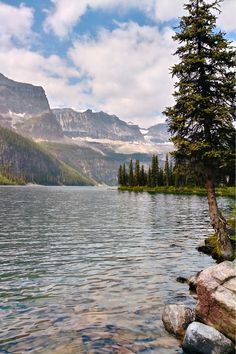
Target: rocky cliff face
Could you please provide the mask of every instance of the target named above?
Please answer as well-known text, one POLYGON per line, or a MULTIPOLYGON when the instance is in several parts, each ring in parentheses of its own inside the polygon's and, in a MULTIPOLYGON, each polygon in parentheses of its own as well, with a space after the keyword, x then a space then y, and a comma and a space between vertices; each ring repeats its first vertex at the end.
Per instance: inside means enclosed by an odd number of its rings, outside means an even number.
POLYGON ((50 109, 48 101, 45 92, 43 88, 38 86, 34 86, 30 84, 16 82, 5 77, 4 75, 0 74, 0 113, 6 113, 11 112, 20 115, 28 115, 32 116, 41 114, 49 111, 50 109))
POLYGON ((30 84, 21 83, 11 80, 0 74, 0 125, 11 129, 23 135, 36 139, 57 139, 62 137, 63 133, 61 128, 50 108, 44 89, 38 86, 34 86, 30 84))
POLYGON ((61 126, 64 134, 69 137, 89 137, 95 139, 105 139, 126 141, 133 142, 144 142, 144 138, 140 131, 138 126, 134 125, 129 125, 114 115, 109 115, 103 112, 93 112, 90 110, 83 112, 77 112, 71 109, 54 109, 53 112, 61 126))

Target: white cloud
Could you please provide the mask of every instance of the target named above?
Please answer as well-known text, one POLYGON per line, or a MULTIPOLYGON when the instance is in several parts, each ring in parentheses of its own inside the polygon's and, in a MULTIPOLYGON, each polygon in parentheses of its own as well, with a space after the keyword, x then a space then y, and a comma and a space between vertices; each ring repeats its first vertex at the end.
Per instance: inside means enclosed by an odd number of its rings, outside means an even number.
POLYGON ((10 48, 6 51, 0 51, 0 62, 1 72, 8 77, 14 80, 22 82, 27 82, 36 85, 43 86, 48 97, 50 105, 54 107, 66 106, 77 107, 83 107, 86 98, 83 94, 84 85, 81 82, 70 86, 69 78, 80 79, 80 74, 78 70, 70 66, 58 56, 54 55, 47 58, 38 53, 22 48, 10 48))
POLYGON ((72 29, 75 24, 80 21, 80 19, 90 7, 95 10, 101 9, 107 11, 114 9, 117 11, 127 11, 131 9, 138 9, 145 13, 149 17, 162 21, 170 20, 181 15, 183 11, 182 7, 184 0, 133 0, 79 0, 51 0, 54 6, 48 17, 45 23, 45 30, 53 30, 55 34, 62 38, 66 36, 72 29))
POLYGON ((223 31, 232 31, 236 32, 236 18, 235 20, 236 14, 236 1, 234 0, 224 0, 221 5, 221 13, 219 16, 217 24, 223 31))
POLYGON ((9 47, 12 41, 16 40, 18 42, 22 44, 26 44, 31 38, 33 34, 31 30, 31 25, 32 27, 34 17, 32 8, 26 7, 24 5, 20 5, 20 7, 16 7, 8 5, 4 3, 0 2, 0 44, 1 48, 9 47))
POLYGON ((101 109, 109 113, 116 114, 127 121, 132 120, 146 126, 151 124, 155 124, 155 116, 161 111, 172 101, 171 95, 172 91, 172 80, 169 74, 169 70, 175 60, 171 54, 174 52, 175 46, 171 38, 174 32, 169 28, 165 28, 161 33, 157 28, 146 26, 142 27, 134 23, 122 24, 119 28, 112 31, 102 30, 99 34, 97 39, 88 38, 84 37, 79 39, 70 50, 69 54, 75 65, 80 69, 82 73, 90 77, 89 85, 91 92, 90 99, 91 103, 95 109, 101 109), (146 117, 146 121, 143 121, 143 117, 146 117))
POLYGON ((155 5, 155 16, 157 20, 164 21, 168 21, 179 17, 183 15, 184 11, 183 5, 186 3, 186 0, 177 0, 179 1, 173 0, 168 0, 170 1, 164 0, 157 0, 155 5))
MULTIPOLYGON (((183 15, 184 11, 183 6, 187 0, 108 0, 61 0, 51 0, 53 7, 49 13, 45 25, 45 30, 51 30, 58 36, 62 38, 68 35, 73 28, 80 20, 82 16, 86 13, 89 8, 96 10, 101 9, 105 11, 108 11, 112 9, 118 11, 127 11, 131 9, 138 9, 145 13, 149 17, 155 20, 163 22, 178 18, 183 15)), ((230 31, 235 31, 236 27, 235 22, 236 4, 236 0, 224 0, 222 4, 222 12, 219 19, 218 24, 223 30, 230 31)))

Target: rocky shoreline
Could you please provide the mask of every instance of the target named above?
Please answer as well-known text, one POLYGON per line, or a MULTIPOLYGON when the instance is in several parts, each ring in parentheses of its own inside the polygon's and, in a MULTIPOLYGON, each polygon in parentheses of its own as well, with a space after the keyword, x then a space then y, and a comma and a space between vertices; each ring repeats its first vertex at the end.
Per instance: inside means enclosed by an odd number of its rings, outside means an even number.
POLYGON ((196 308, 190 308, 182 304, 174 304, 166 305, 163 311, 162 320, 166 330, 180 340, 183 349, 185 353, 212 354, 230 354, 235 352, 236 334, 236 261, 226 261, 210 267, 200 272, 194 277, 188 280, 189 287, 191 291, 195 291, 194 297, 197 297, 197 303, 196 308))

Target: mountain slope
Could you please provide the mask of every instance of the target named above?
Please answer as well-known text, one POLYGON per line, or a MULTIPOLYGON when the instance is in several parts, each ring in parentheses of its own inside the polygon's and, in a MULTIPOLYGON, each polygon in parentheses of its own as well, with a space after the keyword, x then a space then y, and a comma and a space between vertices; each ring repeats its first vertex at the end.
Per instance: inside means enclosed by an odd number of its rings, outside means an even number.
POLYGON ((125 122, 119 119, 117 116, 108 114, 103 112, 92 112, 92 110, 88 110, 84 112, 77 112, 69 108, 65 109, 53 109, 52 111, 56 117, 63 131, 64 135, 75 138, 80 137, 89 137, 95 139, 104 139, 119 140, 133 142, 144 142, 144 139, 137 125, 129 125, 125 122))
POLYGON ((163 123, 159 123, 149 128, 146 135, 145 134, 145 139, 149 142, 156 143, 154 144, 159 144, 169 142, 170 137, 170 133, 168 132, 168 128, 167 124, 163 123))
POLYGON ((46 152, 34 142, 17 134, 6 128, 0 126, 0 175, 21 181, 42 184, 59 185, 63 184, 68 185, 93 185, 94 183, 92 180, 82 175, 77 171, 71 167, 67 166, 64 162, 59 161, 46 152))

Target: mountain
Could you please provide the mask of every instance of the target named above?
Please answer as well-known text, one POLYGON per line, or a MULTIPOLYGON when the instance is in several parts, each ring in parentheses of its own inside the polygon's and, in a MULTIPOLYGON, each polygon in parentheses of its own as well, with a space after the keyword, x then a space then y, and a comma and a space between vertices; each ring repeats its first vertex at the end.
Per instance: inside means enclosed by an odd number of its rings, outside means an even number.
POLYGON ((7 128, 13 129, 14 131, 26 136, 36 139, 58 139, 63 137, 63 133, 60 125, 51 110, 44 90, 42 87, 24 83, 20 83, 9 79, 2 74, 0 74, 0 124, 7 128))
POLYGON ((49 104, 45 92, 43 88, 38 86, 34 86, 30 84, 22 83, 17 82, 9 79, 2 74, 0 74, 0 112, 4 113, 13 112, 17 114, 23 114, 32 116, 41 114, 50 111, 49 104))
POLYGON ((148 129, 145 133, 145 140, 152 143, 159 144, 169 142, 170 137, 170 133, 168 132, 168 128, 167 124, 163 123, 159 123, 159 124, 153 126, 148 129))
POLYGON ((100 183, 105 183, 109 185, 117 185, 117 172, 119 165, 124 163, 128 164, 130 159, 139 159, 141 164, 147 166, 151 159, 152 154, 159 154, 160 165, 164 161, 166 153, 173 149, 171 144, 161 144, 168 142, 169 134, 165 124, 159 124, 143 131, 135 124, 128 124, 117 117, 103 112, 94 112, 90 110, 79 112, 69 108, 59 109, 51 109, 43 88, 29 84, 13 81, 0 74, 0 126, 8 128, 24 137, 35 140, 20 140, 19 135, 15 135, 15 143, 13 138, 9 138, 7 145, 5 140, 4 145, 0 147, 0 168, 6 169, 6 165, 11 167, 9 171, 12 175, 23 176, 26 181, 34 181, 38 183, 47 183, 64 184, 93 183, 93 179, 100 183), (78 176, 79 171, 90 177, 89 182, 83 180, 84 176, 78 176), (70 175, 74 176, 74 182, 70 175))
POLYGON ((103 112, 92 112, 92 110, 88 110, 84 112, 77 112, 69 108, 64 109, 53 109, 52 111, 56 117, 62 129, 65 136, 73 138, 84 137, 88 137, 94 139, 105 139, 125 141, 132 142, 144 142, 144 138, 139 129, 138 125, 129 125, 125 122, 119 119, 117 116, 108 114, 103 112))
POLYGON ((16 181, 50 185, 94 185, 94 181, 82 175, 76 170, 55 158, 44 150, 36 143, 6 128, 0 126, 0 175, 16 181))

